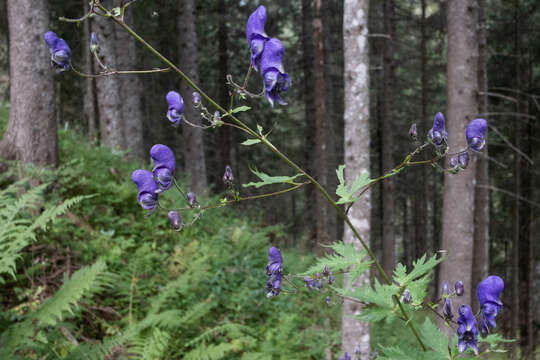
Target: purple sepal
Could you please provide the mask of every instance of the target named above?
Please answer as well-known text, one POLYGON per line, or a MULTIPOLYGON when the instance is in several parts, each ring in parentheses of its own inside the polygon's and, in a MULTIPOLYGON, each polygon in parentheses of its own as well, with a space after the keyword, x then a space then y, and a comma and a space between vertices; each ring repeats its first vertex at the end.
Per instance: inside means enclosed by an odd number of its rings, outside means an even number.
POLYGON ((471 121, 466 129, 466 138, 469 145, 470 149, 477 152, 482 150, 485 144, 485 135, 487 127, 487 123, 485 119, 479 118, 471 121))
POLYGON ((282 59, 284 52, 284 45, 276 38, 271 38, 266 44, 261 57, 261 73, 264 81, 265 95, 273 107, 275 102, 281 105, 286 105, 279 93, 285 92, 291 87, 291 80, 288 74, 284 70, 282 59))
POLYGON ((161 144, 155 144, 150 151, 150 155, 154 161, 153 174, 160 186, 161 186, 162 190, 166 190, 170 188, 172 184, 175 167, 175 158, 173 153, 171 149, 165 145, 161 144))
POLYGON ((429 130, 428 134, 428 138, 433 145, 437 148, 446 144, 447 140, 448 134, 445 129, 445 120, 444 116, 440 111, 435 116, 432 129, 429 130))
POLYGON ((282 278, 282 257, 280 252, 277 248, 273 246, 269 248, 268 255, 268 264, 266 268, 266 272, 270 277, 267 283, 267 297, 271 297, 279 295, 280 290, 280 286, 282 278))
POLYGON ((459 310, 458 327, 457 331, 458 339, 458 349, 461 354, 469 347, 473 350, 476 355, 478 354, 477 340, 478 338, 478 331, 475 318, 469 305, 460 305, 459 310))
POLYGON ((499 297, 504 288, 504 282, 499 276, 492 275, 480 282, 477 289, 477 294, 480 305, 481 311, 480 329, 482 336, 486 336, 489 332, 491 328, 495 328, 496 324, 495 319, 503 305, 499 297))
POLYGON ((182 218, 180 214, 176 211, 173 210, 168 212, 168 217, 171 227, 175 230, 180 230, 182 223, 182 218))
POLYGON ((265 43, 269 38, 267 34, 265 33, 264 28, 266 21, 266 8, 261 4, 250 16, 247 23, 246 28, 246 36, 248 44, 250 47, 251 57, 251 61, 253 68, 257 71, 261 55, 265 47, 265 43))
POLYGON ((138 201, 141 206, 146 210, 150 210, 149 216, 156 209, 157 205, 158 195, 156 192, 158 190, 158 186, 154 178, 152 173, 147 170, 139 169, 132 172, 132 180, 136 185, 138 189, 138 201))
POLYGON ((166 96, 167 101, 169 106, 168 108, 167 117, 171 123, 175 126, 177 126, 181 123, 182 117, 184 110, 184 104, 183 99, 180 94, 174 91, 170 91, 166 96))
POLYGON ((54 32, 50 31, 44 34, 44 38, 49 48, 51 56, 51 63, 54 69, 55 68, 57 73, 69 70, 70 66, 70 62, 71 52, 69 47, 63 38, 58 38, 54 32))

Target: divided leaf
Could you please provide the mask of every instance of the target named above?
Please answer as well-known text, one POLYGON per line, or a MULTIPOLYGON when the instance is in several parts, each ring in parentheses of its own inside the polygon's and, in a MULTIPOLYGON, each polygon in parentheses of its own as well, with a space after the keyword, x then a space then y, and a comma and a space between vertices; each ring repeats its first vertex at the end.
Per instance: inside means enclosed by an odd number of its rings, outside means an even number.
POLYGON ((353 195, 362 188, 370 184, 373 180, 369 178, 369 173, 363 173, 355 177, 353 184, 349 187, 345 184, 344 173, 345 165, 340 165, 336 171, 339 182, 338 187, 337 185, 336 193, 339 197, 337 204, 354 203, 358 198, 353 195))
POLYGON ((259 188, 263 186, 268 185, 280 183, 286 183, 290 184, 297 185, 294 181, 296 178, 302 176, 302 174, 297 174, 293 176, 271 176, 262 172, 260 172, 254 169, 251 169, 251 172, 257 176, 261 181, 259 182, 251 182, 247 184, 243 184, 244 187, 255 186, 253 187, 259 188))

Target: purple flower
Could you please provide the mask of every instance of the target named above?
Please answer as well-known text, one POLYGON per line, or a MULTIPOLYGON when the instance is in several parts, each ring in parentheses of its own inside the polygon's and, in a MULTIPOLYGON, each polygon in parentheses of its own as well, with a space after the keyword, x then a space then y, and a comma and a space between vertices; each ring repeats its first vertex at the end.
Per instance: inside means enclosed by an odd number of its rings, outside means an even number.
POLYGON ((449 294, 449 285, 448 281, 444 281, 443 284, 441 292, 442 295, 444 296, 449 294))
POLYGON ((464 293, 464 283, 460 280, 454 284, 454 286, 455 292, 457 296, 462 296, 464 293))
POLYGON ((309 289, 311 290, 312 289, 315 287, 315 280, 310 277, 307 277, 307 276, 303 278, 303 280, 308 288, 309 289))
POLYGON ((460 305, 459 310, 458 327, 457 331, 458 337, 458 349, 461 354, 469 347, 473 350, 476 355, 478 355, 478 349, 477 344, 478 332, 475 319, 470 306, 466 305, 460 305))
POLYGON ((325 265, 323 269, 323 275, 325 276, 329 275, 330 271, 328 265, 325 265))
POLYGON ((484 139, 487 127, 487 123, 485 119, 478 118, 471 121, 466 129, 466 138, 468 143, 471 150, 476 151, 476 152, 481 151, 485 144, 485 139, 484 139))
POLYGON ((194 192, 189 192, 186 194, 186 198, 189 206, 192 207, 195 205, 196 201, 196 196, 194 192))
POLYGON ((410 128, 408 134, 410 138, 414 141, 418 140, 417 139, 417 128, 416 123, 413 123, 410 128))
POLYGON ((169 106, 168 108, 167 117, 174 126, 178 126, 181 122, 184 109, 184 105, 183 100, 180 94, 174 91, 170 91, 166 96, 167 101, 169 106))
POLYGON ((231 167, 228 165, 226 165, 225 171, 223 177, 223 181, 227 184, 228 184, 232 183, 234 179, 231 167))
POLYGON ((280 251, 275 247, 273 246, 269 248, 268 255, 268 264, 266 268, 266 273, 270 277, 267 283, 267 297, 271 297, 279 295, 280 290, 280 286, 282 278, 282 257, 280 251))
POLYGON ((335 282, 335 278, 332 273, 333 272, 329 272, 328 278, 327 279, 327 283, 331 285, 332 284, 335 282))
POLYGON ((339 357, 339 359, 337 360, 351 360, 351 358, 348 352, 345 352, 343 356, 339 357))
POLYGON ((276 102, 281 105, 287 105, 280 96, 280 92, 285 92, 291 87, 291 80, 288 74, 286 74, 282 64, 282 59, 284 52, 284 45, 276 38, 271 38, 267 42, 261 57, 261 73, 263 78, 266 96, 273 107, 275 101, 276 102))
POLYGON ((481 309, 480 330, 482 336, 486 336, 489 332, 491 328, 495 328, 496 324, 495 319, 503 305, 499 298, 501 293, 504 288, 504 282, 500 277, 492 275, 480 282, 477 289, 477 294, 481 309))
POLYGON ((454 317, 452 305, 452 302, 450 298, 445 298, 444 300, 443 311, 443 315, 446 320, 450 320, 454 317))
POLYGON ((444 116, 440 111, 435 116, 432 129, 429 130, 428 134, 428 138, 431 143, 438 149, 445 144, 446 144, 447 140, 448 134, 445 129, 445 120, 444 116))
POLYGON ((99 50, 99 46, 97 38, 97 36, 94 31, 93 33, 92 31, 91 35, 90 44, 90 48, 91 52, 96 52, 99 50))
POLYGON ((201 95, 197 92, 193 92, 192 95, 192 102, 194 106, 198 106, 201 102, 201 95))
POLYGON ((182 218, 180 214, 176 211, 169 211, 168 213, 168 217, 170 224, 173 229, 178 230, 181 228, 182 220, 182 218))
POLYGON ((455 173, 457 173, 459 170, 459 161, 457 156, 452 156, 454 157, 451 157, 449 162, 450 166, 450 172, 455 173))
POLYGON ((265 44, 269 38, 264 30, 264 26, 266 22, 266 8, 261 4, 250 16, 247 23, 246 28, 246 36, 248 43, 250 47, 251 55, 251 61, 253 68, 257 71, 261 55, 265 47, 265 44))
POLYGON ((150 210, 147 216, 151 215, 155 210, 157 206, 158 196, 155 190, 158 190, 158 186, 154 179, 153 175, 150 171, 146 170, 139 169, 132 172, 132 180, 138 188, 138 201, 142 208, 146 210, 150 210))
POLYGON ((66 42, 62 38, 58 38, 54 32, 50 31, 45 33, 44 38, 48 46, 51 56, 51 64, 58 74, 59 73, 70 69, 70 62, 71 52, 69 47, 66 42))
POLYGON ((173 153, 171 149, 165 145, 159 144, 155 144, 150 151, 150 155, 154 161, 153 175, 154 175, 162 190, 166 190, 170 188, 172 184, 175 167, 175 158, 173 153))
POLYGON ((463 151, 458 154, 458 162, 461 169, 465 169, 468 167, 469 161, 469 154, 467 151, 463 151))

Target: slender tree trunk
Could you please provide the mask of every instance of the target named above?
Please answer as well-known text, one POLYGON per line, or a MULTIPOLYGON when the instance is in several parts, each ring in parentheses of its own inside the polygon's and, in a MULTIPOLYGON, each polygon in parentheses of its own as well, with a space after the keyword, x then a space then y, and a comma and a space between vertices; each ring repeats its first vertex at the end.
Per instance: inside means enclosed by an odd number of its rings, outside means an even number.
MULTIPOLYGON (((219 58, 219 81, 223 83, 225 80, 228 73, 228 47, 227 43, 228 39, 228 32, 226 10, 225 0, 219 0, 218 7, 219 17, 218 34, 219 50, 218 48, 219 58)), ((231 128, 227 126, 223 126, 219 129, 218 144, 219 150, 218 155, 219 163, 218 167, 220 171, 224 169, 226 165, 231 163, 231 128)), ((224 86, 219 93, 220 104, 227 104, 229 100, 228 92, 224 86)))
MULTIPOLYGON (((143 135, 143 110, 142 106, 143 96, 143 86, 141 77, 137 75, 121 75, 116 79, 119 83, 121 104, 121 109, 124 120, 123 125, 123 131, 125 138, 125 145, 130 157, 142 160, 147 159, 149 150, 144 148, 143 135)), ((115 26, 116 38, 116 49, 117 65, 119 70, 133 70, 138 68, 139 64, 137 57, 135 39, 131 36, 122 28, 115 26)), ((128 12, 124 20, 131 26, 132 22, 128 15, 132 14, 128 12)))
MULTIPOLYGON (((449 0, 447 12, 448 35, 447 94, 447 128, 449 135, 449 145, 452 152, 466 147, 465 138, 465 128, 478 112, 477 95, 478 91, 477 68, 478 60, 477 25, 477 7, 476 0, 449 0)), ((447 259, 442 263, 439 282, 446 280, 452 283, 458 280, 464 281, 466 291, 459 302, 470 305, 474 288, 471 284, 474 226, 474 189, 475 169, 472 165, 465 171, 455 174, 446 173, 444 182, 445 186, 443 203, 442 248, 447 251, 447 259)))
MULTIPOLYGON (((345 125, 344 129, 345 141, 344 146, 346 171, 346 182, 351 183, 356 176, 363 172, 369 172, 370 167, 369 94, 368 19, 369 0, 344 0, 344 19, 343 23, 344 41, 347 45, 344 49, 345 77, 345 125)), ((357 347, 360 351, 359 359, 367 359, 370 355, 370 342, 369 327, 367 323, 357 321, 353 316, 361 311, 361 306, 357 303, 345 300, 343 304, 342 317, 342 349, 352 354, 357 347)), ((352 223, 356 226, 364 240, 369 243, 370 225, 370 212, 371 204, 369 191, 353 205, 349 213, 352 223)), ((351 232, 349 228, 345 226, 344 237, 344 243, 353 243, 356 249, 360 249, 361 245, 351 232)), ((352 285, 359 287, 368 283, 370 274, 366 273, 352 285)), ((348 282, 346 273, 343 281, 348 282)))
MULTIPOLYGON (((178 54, 180 66, 183 70, 195 83, 199 83, 197 36, 195 25, 196 16, 195 13, 195 0, 179 0, 178 5, 177 30, 178 32, 178 54)), ((192 127, 185 124, 183 125, 184 151, 184 157, 185 169, 191 178, 191 191, 198 193, 206 193, 208 189, 207 181, 205 157, 203 134, 202 129, 192 127)), ((201 121, 199 112, 191 105, 191 96, 192 90, 186 82, 182 82, 180 90, 186 100, 185 109, 185 115, 189 121, 195 124, 200 124, 201 121)))
MULTIPOLYGON (((489 185, 488 168, 488 158, 487 160, 489 142, 487 141, 482 155, 478 156, 476 164, 476 180, 475 197, 474 226, 474 246, 472 276, 472 289, 487 276, 489 261, 489 190, 485 187, 489 185)), ((478 35, 479 54, 478 63, 478 79, 479 91, 485 93, 479 97, 479 113, 488 113, 488 99, 487 95, 488 87, 487 70, 488 52, 485 26, 484 5, 484 0, 478 0, 478 16, 479 20, 478 35)), ((472 307, 475 312, 478 311, 478 302, 473 302, 472 307)))
MULTIPOLYGON (((393 25, 394 7, 393 0, 383 0, 383 32, 390 37, 385 39, 383 51, 383 93, 382 116, 382 171, 385 172, 393 168, 394 164, 393 159, 393 133, 392 116, 394 76, 393 51, 393 25)), ((394 268, 395 258, 394 242, 395 238, 394 219, 394 202, 393 195, 394 187, 393 180, 391 177, 386 179, 382 183, 382 195, 383 239, 383 254, 382 265, 386 273, 391 274, 394 268)))
MULTIPOLYGON (((91 143, 95 143, 97 139, 96 132, 97 115, 98 115, 96 96, 96 84, 94 78, 88 78, 84 80, 85 84, 84 93, 84 114, 86 118, 88 131, 88 138, 91 143)), ((84 36, 83 35, 85 47, 83 47, 84 65, 84 69, 86 73, 92 73, 94 70, 94 59, 89 47, 91 30, 91 23, 92 19, 91 18, 82 23, 84 36)), ((88 1, 84 0, 82 2, 85 7, 85 11, 89 11, 89 5, 88 1)))
MULTIPOLYGON (((15 159, 24 163, 30 163, 41 166, 56 166, 58 158, 57 149, 57 133, 55 107, 55 91, 53 79, 54 70, 50 66, 48 49, 44 41, 43 34, 49 30, 48 15, 49 17, 47 0, 8 0, 7 4, 9 28, 10 84, 10 101, 11 107, 9 124, 0 145, 0 153, 2 158, 11 160, 15 159)), ((70 76, 65 73, 58 76, 70 76)))
MULTIPOLYGON (((111 149, 117 149, 124 150, 126 142, 123 131, 124 125, 120 92, 120 83, 117 76, 104 76, 96 79, 96 85, 99 120, 100 137, 101 145, 105 146, 111 149)), ((117 69, 117 60, 115 48, 117 44, 116 40, 114 23, 109 19, 99 16, 95 16, 92 22, 92 29, 97 35, 100 48, 100 60, 110 69, 117 69)), ((95 67, 95 72, 103 71, 96 62, 95 67)))

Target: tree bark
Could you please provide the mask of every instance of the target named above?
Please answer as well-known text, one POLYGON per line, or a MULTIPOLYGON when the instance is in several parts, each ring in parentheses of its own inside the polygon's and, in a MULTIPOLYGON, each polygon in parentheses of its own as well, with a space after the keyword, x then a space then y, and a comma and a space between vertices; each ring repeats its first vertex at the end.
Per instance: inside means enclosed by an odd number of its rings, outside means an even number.
MULTIPOLYGON (((478 59, 477 24, 477 7, 476 0, 449 0, 447 12, 448 36, 447 95, 447 128, 449 135, 450 152, 465 148, 465 128, 478 112, 477 94, 478 90, 477 69, 478 59)), ((474 288, 471 284, 474 226, 474 186, 475 170, 473 165, 466 170, 456 174, 445 173, 444 184, 442 239, 442 248, 447 251, 446 260, 442 263, 439 282, 446 280, 452 284, 459 279, 465 283, 465 293, 459 302, 470 305, 472 298, 471 294, 474 288)))
MULTIPOLYGON (((369 94, 368 20, 368 12, 369 0, 344 0, 344 19, 343 23, 344 41, 347 45, 344 49, 345 74, 344 79, 345 91, 345 110, 344 114, 345 124, 344 131, 345 139, 344 146, 346 171, 345 169, 346 182, 351 183, 355 177, 363 172, 369 172, 370 167, 369 94)), ((360 351, 359 359, 367 359, 370 355, 370 339, 368 323, 358 321, 353 317, 360 312, 362 307, 357 303, 345 300, 343 304, 342 317, 342 350, 353 354, 357 346, 360 351)), ((353 205, 349 212, 349 217, 358 230, 365 241, 369 243, 370 225, 370 191, 353 205)), ((353 243, 356 249, 360 249, 361 244, 354 236, 349 228, 345 225, 344 238, 344 243, 353 243)), ((369 275, 367 272, 352 285, 359 287, 369 283, 369 275)), ((348 282, 347 273, 343 281, 348 282)))
MULTIPOLYGON (((226 12, 225 0, 219 0, 218 5, 219 20, 218 29, 218 37, 219 47, 218 51, 219 55, 219 81, 224 84, 228 71, 228 30, 226 12)), ((231 163, 231 128, 227 126, 222 126, 219 130, 218 144, 219 148, 218 154, 219 162, 219 167, 219 176, 226 165, 231 163)), ((229 101, 229 97, 227 89, 224 86, 220 91, 219 95, 220 103, 226 105, 229 101)))
MULTIPOLYGON (((178 32, 178 54, 180 66, 183 70, 195 83, 199 82, 197 39, 195 24, 196 17, 195 12, 195 0, 179 0, 178 5, 177 30, 178 32)), ((185 124, 183 126, 184 152, 184 157, 185 171, 189 174, 191 181, 191 190, 198 194, 204 194, 208 191, 203 134, 202 129, 192 127, 185 124)), ((192 90, 186 82, 182 82, 180 87, 182 95, 186 100, 184 114, 191 123, 200 124, 201 121, 199 112, 191 105, 191 98, 192 90)))
MULTIPOLYGON (((97 140, 96 132, 97 116, 98 114, 96 98, 96 85, 94 77, 85 79, 84 96, 84 113, 87 122, 88 136, 89 141, 94 144, 97 140)), ((94 69, 94 59, 89 47, 91 30, 91 18, 88 18, 83 24, 84 44, 87 44, 83 47, 84 65, 84 69, 86 73, 93 73, 94 69)), ((88 1, 84 0, 82 2, 85 7, 85 11, 89 11, 89 5, 88 1)))
MULTIPOLYGON (((53 79, 54 71, 50 66, 50 55, 43 36, 49 30, 48 17, 48 5, 46 0, 8 0, 7 4, 9 28, 10 88, 10 99, 11 107, 9 123, 0 145, 0 153, 3 158, 41 166, 56 166, 58 158, 57 145, 57 133, 55 107, 55 91, 53 79)), ((58 76, 71 76, 65 73, 58 76)))

